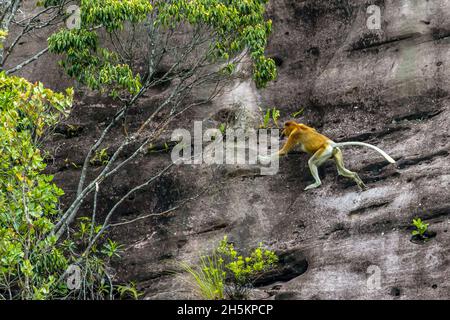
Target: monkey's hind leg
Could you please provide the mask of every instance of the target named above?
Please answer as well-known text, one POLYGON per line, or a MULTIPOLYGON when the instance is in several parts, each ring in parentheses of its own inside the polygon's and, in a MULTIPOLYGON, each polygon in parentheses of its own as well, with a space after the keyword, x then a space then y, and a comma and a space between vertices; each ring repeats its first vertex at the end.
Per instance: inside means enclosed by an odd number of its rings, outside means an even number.
POLYGON ((336 147, 333 152, 333 156, 335 160, 337 169, 339 175, 349 178, 355 181, 355 182, 361 190, 363 190, 368 189, 368 188, 360 178, 358 174, 347 169, 344 166, 343 158, 342 153, 340 149, 336 147))
POLYGON ((308 166, 309 164, 310 171, 315 180, 314 184, 309 185, 304 189, 305 191, 319 187, 321 185, 321 181, 318 172, 318 167, 321 165, 332 156, 332 150, 334 150, 330 147, 325 147, 327 148, 322 148, 317 151, 308 161, 308 166))

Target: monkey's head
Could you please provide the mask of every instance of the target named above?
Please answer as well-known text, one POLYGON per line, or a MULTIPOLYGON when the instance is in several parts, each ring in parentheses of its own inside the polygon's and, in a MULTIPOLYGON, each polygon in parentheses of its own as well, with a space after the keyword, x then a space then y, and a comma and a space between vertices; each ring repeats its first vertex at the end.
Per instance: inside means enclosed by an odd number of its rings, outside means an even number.
POLYGON ((292 132, 294 130, 297 128, 298 128, 298 124, 294 121, 290 120, 290 121, 285 122, 283 131, 282 132, 282 136, 286 136, 288 137, 292 132))

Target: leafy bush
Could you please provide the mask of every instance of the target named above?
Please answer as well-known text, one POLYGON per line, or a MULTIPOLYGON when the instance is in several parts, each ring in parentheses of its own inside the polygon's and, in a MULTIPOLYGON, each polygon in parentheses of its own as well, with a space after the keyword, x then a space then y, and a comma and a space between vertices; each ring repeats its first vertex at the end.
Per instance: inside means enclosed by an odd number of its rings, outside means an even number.
POLYGON ((199 265, 195 267, 191 267, 186 264, 182 264, 183 269, 189 273, 193 278, 203 298, 217 300, 226 297, 230 299, 244 299, 248 297, 248 292, 257 278, 265 272, 275 267, 279 259, 274 252, 263 248, 262 243, 256 248, 251 251, 249 256, 240 255, 234 248, 233 244, 228 242, 226 235, 218 246, 213 252, 211 256, 201 257, 199 265))
POLYGON ((427 232, 429 224, 423 222, 420 218, 415 218, 417 219, 413 219, 413 226, 417 227, 416 228, 416 230, 413 230, 412 233, 413 236, 418 236, 422 238, 423 238, 424 234, 427 232))
POLYGON ((241 255, 234 249, 234 245, 228 242, 226 235, 221 242, 217 251, 223 258, 225 262, 225 267, 228 271, 229 285, 226 290, 229 298, 234 299, 243 299, 247 297, 249 289, 253 286, 253 282, 261 275, 265 272, 275 267, 278 262, 278 257, 274 252, 263 248, 263 244, 261 242, 259 246, 251 251, 249 256, 246 257, 241 255))
POLYGON ((182 265, 183 269, 189 273, 194 280, 202 297, 209 300, 217 300, 224 299, 224 287, 226 278, 226 274, 224 265, 224 261, 220 256, 214 253, 210 256, 206 257, 201 257, 199 265, 196 267, 192 267, 184 263, 182 265))
POLYGON ((274 108, 266 110, 265 115, 260 107, 260 110, 263 114, 263 121, 261 125, 260 126, 261 129, 265 129, 269 128, 270 120, 272 120, 276 127, 279 127, 278 120, 280 117, 280 111, 276 108, 274 106, 274 108))
POLYGON ((44 173, 45 165, 39 146, 48 131, 69 113, 72 102, 72 90, 68 89, 65 94, 57 93, 45 88, 41 83, 32 84, 22 78, 10 77, 0 72, 0 299, 60 299, 69 298, 96 299, 113 298, 114 294, 126 294, 134 297, 138 296, 133 287, 114 286, 108 273, 107 266, 111 259, 118 256, 122 247, 109 239, 105 239, 98 245, 92 245, 89 251, 84 250, 103 226, 97 225, 89 218, 83 217, 78 220, 77 229, 63 240, 58 242, 54 233, 55 223, 60 216, 59 198, 65 193, 52 182, 53 176, 44 173), (71 291, 66 282, 67 271, 72 264, 80 267, 80 287, 71 291))
POLYGON ((92 89, 104 92, 109 89, 112 96, 117 96, 119 91, 124 90, 136 94, 141 88, 141 80, 139 75, 134 75, 129 65, 122 63, 115 52, 99 46, 99 37, 95 29, 102 26, 110 33, 123 29, 126 21, 134 23, 144 20, 152 10, 152 6, 148 0, 128 0, 124 1, 110 0, 82 0, 80 4, 82 25, 81 29, 62 30, 52 35, 48 40, 50 52, 58 54, 66 54, 66 59, 60 62, 67 73, 92 89))
POLYGON ((264 56, 268 36, 272 27, 272 22, 264 18, 265 6, 268 0, 199 0, 195 1, 179 0, 158 0, 151 3, 147 0, 128 0, 124 1, 108 0, 84 0, 80 2, 81 18, 81 29, 63 30, 52 35, 49 39, 49 52, 65 55, 65 59, 60 63, 70 76, 75 77, 81 82, 96 90, 105 91, 109 88, 111 96, 118 96, 120 91, 124 90, 134 94, 138 93, 142 86, 140 75, 135 75, 129 65, 121 62, 118 53, 99 46, 99 36, 96 30, 101 26, 110 34, 123 30, 126 22, 135 23, 145 22, 157 28, 166 29, 175 29, 181 25, 200 26, 205 29, 210 29, 215 32, 211 37, 209 55, 212 60, 224 60, 228 62, 224 69, 231 73, 234 68, 233 57, 246 50, 253 62, 253 77, 257 87, 265 87, 268 82, 276 78, 276 68, 274 60, 264 56))
POLYGON ((108 151, 107 153, 107 148, 102 148, 104 149, 96 150, 96 151, 93 157, 90 161, 90 164, 96 166, 100 166, 108 164, 109 158, 108 151))

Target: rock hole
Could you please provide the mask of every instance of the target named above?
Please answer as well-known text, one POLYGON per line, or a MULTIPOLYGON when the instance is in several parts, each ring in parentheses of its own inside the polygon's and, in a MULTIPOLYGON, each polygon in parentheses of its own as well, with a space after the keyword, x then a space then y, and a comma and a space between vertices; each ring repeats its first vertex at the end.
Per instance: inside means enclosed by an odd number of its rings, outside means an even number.
POLYGON ((320 55, 320 51, 318 47, 312 47, 310 48, 306 51, 307 53, 312 55, 316 57, 318 57, 320 55))
POLYGON ((302 253, 297 251, 291 251, 279 255, 279 266, 275 269, 268 272, 264 274, 255 281, 254 286, 257 287, 261 287, 275 284, 278 282, 286 282, 291 280, 299 276, 307 271, 308 267, 308 263, 306 259, 302 253))
POLYGON ((274 59, 275 64, 277 67, 281 67, 282 66, 284 61, 281 57, 277 56, 272 57, 273 61, 274 59))
POLYGON ((450 30, 443 28, 432 28, 431 33, 433 40, 439 40, 450 36, 450 30))
POLYGON ((399 297, 401 295, 401 291, 400 289, 396 287, 392 287, 390 292, 390 296, 391 295, 395 297, 399 297))
POLYGON ((277 294, 274 299, 277 300, 295 300, 296 298, 296 293, 294 292, 282 292, 278 294, 277 294))
POLYGON ((170 74, 166 75, 167 74, 167 70, 162 70, 155 72, 155 74, 153 76, 153 81, 155 84, 151 87, 154 88, 155 88, 161 91, 163 91, 167 89, 170 86, 171 82, 170 78, 170 74))
POLYGON ((83 127, 79 125, 71 124, 60 124, 55 128, 54 132, 58 134, 62 134, 66 139, 74 138, 75 137, 79 137, 83 131, 83 127))
POLYGON ((437 233, 433 231, 427 231, 422 235, 413 235, 410 240, 410 241, 415 244, 423 244, 436 237, 437 233))
POLYGON ((235 118, 236 114, 236 112, 232 109, 228 108, 224 108, 217 111, 212 117, 212 119, 220 123, 225 123, 223 124, 230 123, 231 120, 235 118))
POLYGON ((177 248, 179 249, 186 245, 187 241, 187 239, 182 239, 178 241, 177 242, 177 248))

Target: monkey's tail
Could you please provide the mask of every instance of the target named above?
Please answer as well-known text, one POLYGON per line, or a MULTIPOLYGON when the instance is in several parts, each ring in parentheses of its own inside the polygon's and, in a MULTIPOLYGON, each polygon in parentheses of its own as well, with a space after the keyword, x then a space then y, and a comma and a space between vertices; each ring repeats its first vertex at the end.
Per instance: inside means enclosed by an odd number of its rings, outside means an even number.
POLYGON ((387 161, 391 163, 395 163, 396 161, 385 152, 379 148, 373 145, 366 143, 361 142, 357 142, 349 141, 351 142, 347 142, 335 143, 334 147, 352 146, 350 145, 363 146, 368 147, 375 150, 381 154, 387 161))

